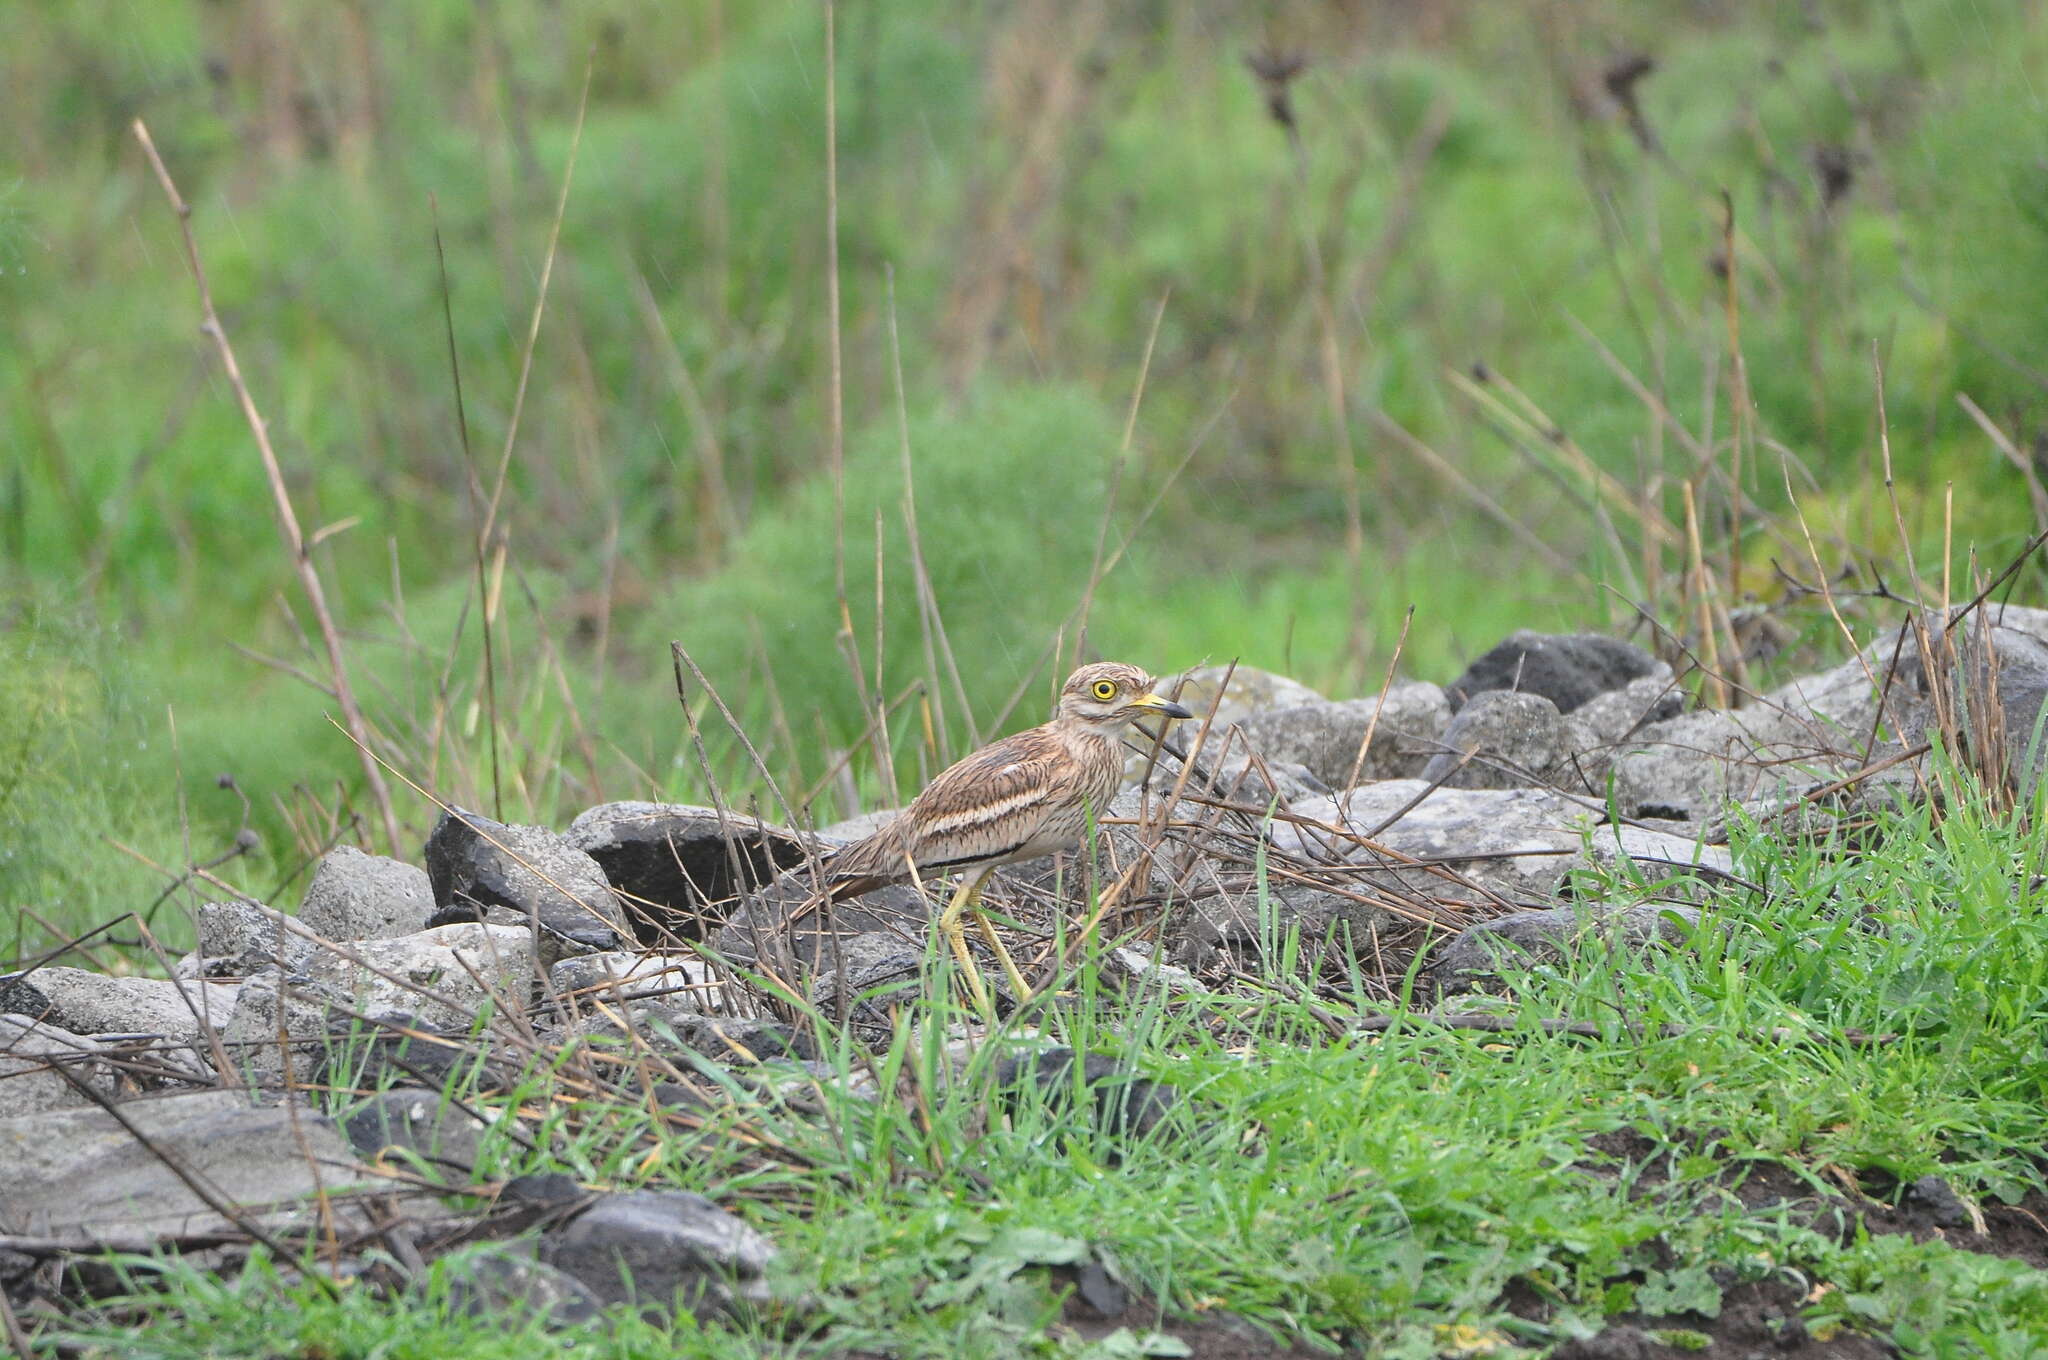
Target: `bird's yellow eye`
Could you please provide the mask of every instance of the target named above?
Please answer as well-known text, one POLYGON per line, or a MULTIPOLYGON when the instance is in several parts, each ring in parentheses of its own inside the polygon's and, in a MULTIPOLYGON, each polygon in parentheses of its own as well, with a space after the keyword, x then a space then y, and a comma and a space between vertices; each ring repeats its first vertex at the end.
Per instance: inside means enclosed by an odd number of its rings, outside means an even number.
POLYGON ((1106 702, 1115 698, 1118 689, 1114 682, 1106 680, 1098 680, 1092 687, 1092 692, 1098 700, 1106 702))

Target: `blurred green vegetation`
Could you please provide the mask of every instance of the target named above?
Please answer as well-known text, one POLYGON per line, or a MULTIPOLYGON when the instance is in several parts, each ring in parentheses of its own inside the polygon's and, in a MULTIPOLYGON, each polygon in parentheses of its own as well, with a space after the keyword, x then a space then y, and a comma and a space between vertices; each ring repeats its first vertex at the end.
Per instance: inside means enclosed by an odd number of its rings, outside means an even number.
MULTIPOLYGON (((265 847, 218 872, 265 891, 332 836, 371 836, 356 756, 294 669, 325 679, 246 427, 205 340, 174 222, 128 128, 144 117, 188 200, 215 297, 326 577, 379 753, 445 798, 545 820, 607 795, 707 796, 668 678, 667 641, 681 639, 792 794, 818 788, 820 818, 896 795, 865 729, 885 695, 896 783, 906 785, 979 729, 1035 718, 1087 615, 1086 648, 1165 669, 1236 656, 1342 693, 1377 685, 1413 603, 1401 669, 1440 680, 1511 627, 1625 626, 1645 606, 1691 619, 1681 527, 1689 480, 1724 608, 1780 592, 1771 564, 1815 575, 1784 501, 1789 481, 1832 569, 1899 550, 1876 467, 1878 365, 1910 539, 1940 549, 1943 489, 1953 485, 1956 551, 2002 562, 2031 525, 2023 481, 1957 400, 1966 393, 2034 464, 2048 435, 2048 124, 2034 73, 2048 57, 2048 15, 2021 0, 1622 4, 946 4, 840 0, 835 61, 846 446, 843 536, 831 487, 824 17, 814 0, 405 4, 80 0, 0 10, 0 68, 16 115, 0 171, 0 549, 5 810, 0 900, 78 919, 136 904, 137 881, 103 835, 170 862, 217 854, 247 815, 265 847), (576 158, 516 437, 507 448, 524 352, 569 155, 576 158), (439 222, 471 453, 459 435, 434 239, 439 222), (930 608, 922 603, 902 491, 906 430, 930 608), (501 456, 509 479, 480 573, 476 529, 501 456), (1727 238, 1750 417, 1735 420, 1727 238), (1510 533, 1414 447, 1459 470, 1521 526, 1510 533), (1356 464, 1362 557, 1347 555, 1345 447, 1356 464), (1299 76, 1264 86, 1245 59, 1256 55, 1299 76), (885 628, 876 677, 877 525, 885 628), (822 779, 851 745, 852 788, 822 779), (1592 500, 1591 466, 1626 491, 1592 500), (1332 424, 1332 356, 1346 424, 1332 424)), ((712 768, 739 793, 760 793, 749 758, 701 703, 712 768)), ((432 807, 400 788, 409 836, 432 807)))

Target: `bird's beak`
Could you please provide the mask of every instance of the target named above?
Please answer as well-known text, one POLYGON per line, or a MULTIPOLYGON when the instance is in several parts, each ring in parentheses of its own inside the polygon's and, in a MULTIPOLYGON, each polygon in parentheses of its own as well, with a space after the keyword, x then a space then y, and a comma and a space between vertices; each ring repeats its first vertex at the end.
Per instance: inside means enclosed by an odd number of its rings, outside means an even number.
POLYGON ((1195 715, 1187 708, 1178 703, 1166 699, 1155 693, 1149 693, 1133 701, 1135 706, 1146 711, 1160 714, 1168 718, 1185 719, 1191 718, 1195 715))

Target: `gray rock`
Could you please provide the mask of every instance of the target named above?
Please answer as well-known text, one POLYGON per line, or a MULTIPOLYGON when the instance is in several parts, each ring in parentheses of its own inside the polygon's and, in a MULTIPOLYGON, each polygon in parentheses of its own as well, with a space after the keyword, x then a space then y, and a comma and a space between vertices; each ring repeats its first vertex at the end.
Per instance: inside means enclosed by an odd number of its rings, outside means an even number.
POLYGON ((1864 763, 1839 733, 1805 715, 1762 704, 1739 710, 1698 710, 1669 721, 1646 726, 1618 752, 1614 762, 1615 789, 1623 811, 1630 816, 1706 821, 1730 803, 1781 796, 1840 777, 1864 763))
POLYGON ((1326 949, 1338 949, 1350 956, 1371 958, 1377 934, 1400 925, 1399 918, 1383 907, 1299 884, 1270 884, 1263 901, 1254 888, 1195 899, 1166 917, 1164 939, 1169 955, 1180 965, 1199 970, 1219 951, 1236 961, 1250 961, 1280 950, 1292 933, 1305 958, 1313 958, 1326 949))
MULTIPOLYGON (((2044 700, 2048 700, 2048 644, 2025 631, 1968 619, 1948 634, 1947 645, 1954 655, 1936 659, 1947 671, 1941 678, 1947 708, 1977 769, 1996 763, 2013 787, 2029 797, 2048 763, 2048 725, 2043 723, 2044 700)), ((1922 694, 1931 691, 1920 650, 1910 643, 1899 667, 1900 679, 1922 694)), ((1902 734, 1908 740, 1926 737, 1933 721, 1931 702, 1921 730, 1902 734)))
POLYGON ((604 1304, 629 1303, 662 1311, 674 1306, 693 1313, 733 1312, 742 1304, 765 1303, 770 1296, 764 1276, 777 1256, 769 1238, 701 1196, 685 1192, 645 1190, 607 1196, 543 1237, 539 1259, 577 1278, 604 1304))
POLYGON ((816 831, 815 838, 821 845, 837 847, 855 842, 875 833, 899 815, 900 809, 876 809, 832 824, 816 831))
POLYGON ((1450 719, 1450 706, 1441 688, 1420 682, 1394 686, 1387 691, 1383 706, 1378 696, 1342 701, 1328 701, 1253 713, 1238 724, 1246 741, 1267 760, 1299 764, 1330 789, 1341 789, 1351 782, 1352 769, 1369 730, 1372 743, 1358 772, 1359 781, 1416 776, 1440 748, 1439 740, 1450 719))
MULTIPOLYGON (((1724 845, 1707 844, 1698 838, 1699 829, 1689 823, 1619 824, 1604 821, 1587 824, 1585 840, 1567 861, 1560 883, 1579 875, 1589 875, 1598 882, 1671 885, 1677 879, 1705 887, 1723 882, 1733 874, 1732 856, 1724 845)), ((1586 894, 1573 890, 1571 895, 1582 897, 1586 894)))
POLYGON ((625 950, 568 958, 558 963, 548 972, 552 990, 574 1004, 596 997, 610 1003, 658 1000, 668 1010, 696 1012, 720 1010, 725 1004, 723 989, 710 964, 698 957, 675 954, 636 954, 625 950))
POLYGON ((1404 856, 1446 864, 1477 886, 1469 889, 1416 866, 1404 866, 1353 843, 1292 823, 1274 823, 1271 839, 1276 847, 1304 858, 1382 864, 1385 868, 1359 878, 1360 887, 1449 901, 1488 902, 1488 891, 1510 901, 1549 901, 1568 872, 1601 863, 1599 846, 1612 843, 1607 857, 1638 855, 1679 864, 1704 863, 1711 869, 1732 870, 1727 851, 1679 835, 1610 825, 1596 802, 1538 789, 1480 790, 1436 789, 1408 808, 1429 786, 1422 780, 1390 780, 1357 789, 1339 798, 1305 800, 1290 809, 1298 815, 1366 837, 1404 856))
POLYGON ((408 1011, 430 1026, 458 1032, 467 1029, 488 1002, 501 1010, 525 1008, 536 975, 533 934, 522 926, 468 923, 438 927, 395 939, 357 941, 340 947, 348 952, 323 952, 306 965, 306 974, 330 994, 346 999, 347 1007, 363 1015, 408 1011))
POLYGON ((1664 674, 1643 677, 1617 689, 1595 696, 1573 710, 1569 720, 1580 725, 1587 739, 1587 749, 1600 750, 1628 741, 1646 725, 1670 720, 1684 712, 1686 692, 1674 685, 1667 667, 1664 674))
POLYGON ((1213 665, 1190 669, 1182 678, 1177 700, 1196 714, 1199 722, 1215 705, 1212 728, 1218 729, 1240 722, 1254 714, 1274 710, 1294 708, 1326 702, 1325 696, 1293 679, 1253 667, 1213 665))
MULTIPOLYGON (((1219 735, 1220 729, 1212 729, 1210 739, 1195 761, 1195 768, 1184 787, 1187 792, 1254 808, 1283 807, 1300 798, 1332 793, 1332 789, 1305 766, 1296 762, 1255 758, 1241 736, 1219 735)), ((1179 781, 1182 761, 1170 751, 1162 751, 1151 771, 1150 788, 1158 795, 1170 793, 1179 781)), ((1132 758, 1138 763, 1130 772, 1133 778, 1144 775, 1146 761, 1141 757, 1132 758)))
POLYGON ((1509 690, 1548 698, 1561 713, 1569 713, 1596 696, 1660 672, 1668 679, 1670 669, 1643 650, 1628 643, 1598 635, 1547 635, 1522 629, 1474 660, 1445 690, 1454 711, 1482 693, 1509 690))
MULTIPOLYGON (((1879 688, 1890 660, 1889 648, 1869 648, 1864 661, 1852 660, 1822 672, 1795 678, 1768 692, 1743 712, 1757 709, 1773 714, 1805 729, 1804 736, 1813 746, 1848 751, 1860 749, 1871 737, 1879 712, 1879 688)), ((1908 719, 1918 706, 1909 687, 1894 685, 1888 701, 1887 728, 1908 719)))
POLYGON ((921 994, 924 954, 922 945, 892 932, 870 932, 844 941, 831 964, 810 978, 810 997, 822 1016, 872 1026, 887 1027, 890 1008, 912 1005, 921 994), (846 999, 842 1017, 841 995, 846 999))
POLYGON ((198 973, 210 977, 240 977, 279 967, 291 972, 316 949, 315 943, 286 926, 279 915, 248 902, 232 901, 203 904, 198 910, 196 952, 204 962, 198 973))
POLYGON ((1180 1102, 1180 1091, 1170 1084, 1139 1077, 1127 1066, 1107 1054, 1090 1053, 1080 1059, 1080 1072, 1075 1071, 1076 1053, 1065 1047, 1005 1058, 996 1065, 995 1078, 998 1097, 1012 1113, 1019 1108, 1021 1090, 1034 1088, 1050 1110, 1071 1109, 1077 1091, 1088 1100, 1091 1120, 1098 1132, 1115 1137, 1145 1138, 1170 1118, 1180 1102))
MULTIPOLYGON (((1978 607, 1992 625, 2024 633, 2048 645, 2048 609, 1993 602, 1988 602, 1978 607)), ((1962 606, 1957 606, 1955 612, 1960 612, 1962 606)))
POLYGON ((643 942, 654 943, 667 939, 703 940, 729 915, 735 901, 773 881, 779 872, 804 863, 807 854, 802 839, 785 830, 743 815, 720 816, 714 808, 619 801, 590 808, 575 818, 564 838, 571 847, 592 856, 612 885, 629 896, 634 923, 643 942))
POLYGON ((1448 749, 1432 757, 1419 776, 1426 782, 1439 782, 1450 788, 1508 788, 1561 786, 1583 791, 1587 782, 1572 768, 1574 759, 1582 754, 1556 704, 1538 694, 1494 690, 1478 694, 1458 710, 1440 739, 1448 749))
POLYGON ((1968 1207, 1949 1182, 1939 1175, 1929 1174, 1918 1178, 1908 1187, 1903 1199, 1905 1205, 1923 1214, 1938 1228, 1951 1231, 1968 1229, 1973 1226, 1973 1220, 1968 1207))
POLYGON ((340 846, 324 857, 300 905, 299 916, 303 924, 327 940, 346 941, 397 937, 424 930, 437 905, 432 885, 424 869, 395 860, 369 854, 353 846, 340 846))
POLYGON ((0 1014, 0 1118, 89 1104, 91 1099, 50 1068, 54 1062, 68 1062, 73 1073, 90 1081, 99 1081, 99 1075, 86 1059, 97 1050, 89 1040, 24 1015, 0 1014))
POLYGON ((694 1051, 726 1065, 748 1065, 784 1057, 813 1061, 818 1055, 815 1045, 807 1034, 798 1034, 782 1023, 768 1019, 685 1016, 677 1027, 678 1037, 694 1051))
POLYGON ((302 975, 271 973, 251 977, 241 988, 233 1016, 220 1035, 230 1060, 237 1066, 236 1075, 262 1087, 275 1087, 285 1079, 287 1047, 291 1056, 290 1075, 299 1086, 316 1080, 324 1056, 331 1018, 337 1005, 346 1005, 349 998, 302 975))
MULTIPOLYGON (((1898 745, 1915 745, 1934 734, 1936 708, 1919 639, 1903 624, 1865 650, 1863 657, 1780 686, 1739 718, 1722 718, 1723 727, 1739 722, 1752 740, 1746 754, 1739 744, 1709 752, 1716 758, 1700 768, 1663 729, 1650 728, 1642 735, 1661 744, 1647 749, 1631 771, 1631 787, 1654 807, 1666 792, 1657 779, 1689 763, 1717 778, 1727 801, 1786 805, 1807 788, 1851 773, 1898 745), (1785 765, 1790 776, 1744 779, 1729 768, 1775 762, 1785 765)), ((2048 743, 2034 738, 2048 694, 2048 643, 2027 629, 1993 622, 2006 616, 2038 627, 2038 613, 2011 608, 1968 619, 1945 637, 1949 655, 1937 657, 1944 703, 1956 721, 1965 751, 1981 764, 1996 732, 1997 757, 2016 788, 2030 791, 2048 760, 2048 743)), ((1929 636, 1939 638, 1940 618, 1928 618, 1929 636)), ((1704 811, 1717 811, 1710 796, 1704 811)))
POLYGON ((1569 907, 1518 913, 1471 926, 1439 948, 1430 961, 1430 977, 1441 994, 1473 990, 1480 982, 1500 976, 1501 970, 1568 962, 1589 945, 1603 949, 1618 946, 1640 950, 1655 943, 1676 944, 1688 940, 1702 918, 1697 908, 1646 902, 1619 909, 1569 907))
POLYGON ((343 1116, 341 1126, 345 1137, 358 1155, 374 1164, 397 1155, 467 1180, 476 1163, 482 1124, 444 1100, 438 1092, 416 1087, 393 1087, 370 1096, 343 1116))
POLYGON ((426 844, 426 865, 439 911, 430 920, 440 926, 464 919, 523 926, 539 922, 543 964, 571 954, 615 949, 631 936, 624 908, 595 859, 544 828, 500 824, 471 813, 443 814, 426 844))
POLYGON ((333 1091, 374 1092, 408 1084, 438 1091, 448 1089, 458 1071, 477 1067, 481 1046, 464 1034, 448 1035, 410 1012, 388 1012, 362 1021, 337 1011, 327 1015, 325 1032, 315 1052, 310 1077, 299 1074, 313 1085, 333 1091))
POLYGON ((1104 957, 1104 961, 1122 974, 1140 985, 1157 988, 1169 994, 1188 994, 1205 990, 1198 978, 1186 968, 1171 963, 1161 962, 1150 947, 1122 946, 1111 949, 1104 957))
POLYGON ((355 1183, 345 1170, 354 1160, 334 1123, 309 1109, 251 1105, 240 1093, 207 1090, 125 1103, 120 1110, 134 1132, 100 1108, 52 1110, 0 1120, 0 1162, 8 1171, 0 1181, 0 1229, 94 1242, 138 1235, 194 1234, 232 1230, 231 1224, 163 1163, 168 1156, 222 1200, 260 1222, 313 1221, 314 1209, 304 1202, 321 1187, 331 1194, 355 1183))
POLYGON ((749 899, 725 921, 712 940, 712 947, 720 956, 743 963, 760 963, 787 977, 798 971, 807 974, 828 965, 832 950, 844 939, 893 927, 913 932, 926 928, 932 911, 914 888, 906 884, 886 885, 852 900, 823 905, 807 869, 793 869, 749 899))
MULTIPOLYGON (((1184 742, 1192 742, 1206 718, 1211 725, 1205 746, 1213 765, 1222 766, 1225 782, 1242 771, 1246 762, 1240 741, 1225 741, 1232 728, 1255 713, 1325 703, 1325 696, 1292 679, 1252 667, 1211 665, 1188 671, 1178 682, 1178 700, 1195 714, 1195 719, 1170 730, 1184 742)), ((1132 753, 1125 762, 1126 782, 1142 779, 1149 759, 1145 753, 1132 753)), ((1155 771, 1152 784, 1159 788, 1169 787, 1174 776, 1155 771)), ((1325 788, 1303 788, 1290 796, 1329 791, 1325 788)), ((1174 682, 1162 682, 1162 693, 1175 693, 1174 682)), ((1283 767, 1302 768, 1289 762, 1279 762, 1283 767)), ((1150 743, 1141 737, 1136 743, 1149 747, 1150 743)))
POLYGON ((466 1316, 495 1321, 524 1312, 541 1315, 551 1329, 583 1326, 598 1319, 603 1306, 588 1287, 574 1277, 535 1258, 536 1244, 530 1241, 495 1244, 442 1258, 441 1268, 452 1305, 466 1316))
POLYGON ((443 1085, 458 1067, 471 1063, 477 1057, 475 1045, 459 1036, 439 1041, 440 1028, 408 1010, 395 1008, 357 1013, 356 996, 334 983, 309 976, 270 973, 245 981, 233 1018, 221 1035, 236 1077, 268 1089, 284 1084, 288 1049, 292 1085, 369 1091, 398 1080, 443 1085))
POLYGON ((29 1015, 76 1034, 155 1034, 182 1040, 198 1038, 207 1024, 217 1029, 227 1023, 236 1005, 236 987, 208 983, 110 976, 82 969, 52 966, 29 973, 0 976, 0 1011, 29 1015))

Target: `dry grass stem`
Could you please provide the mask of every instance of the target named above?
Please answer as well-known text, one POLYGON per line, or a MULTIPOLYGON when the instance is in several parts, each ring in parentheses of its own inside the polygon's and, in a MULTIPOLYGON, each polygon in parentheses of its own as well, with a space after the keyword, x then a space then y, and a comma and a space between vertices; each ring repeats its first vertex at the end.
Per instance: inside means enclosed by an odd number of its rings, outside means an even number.
POLYGON ((285 546, 320 631, 327 658, 335 699, 342 712, 345 729, 360 751, 365 779, 380 817, 388 847, 395 853, 403 841, 390 793, 369 749, 369 730, 351 686, 339 630, 327 602, 325 588, 305 542, 284 476, 263 420, 244 381, 234 350, 218 317, 191 225, 191 208, 182 197, 159 154, 144 122, 138 118, 131 125, 178 220, 188 265, 198 290, 202 314, 202 330, 213 342, 258 448, 285 546))

